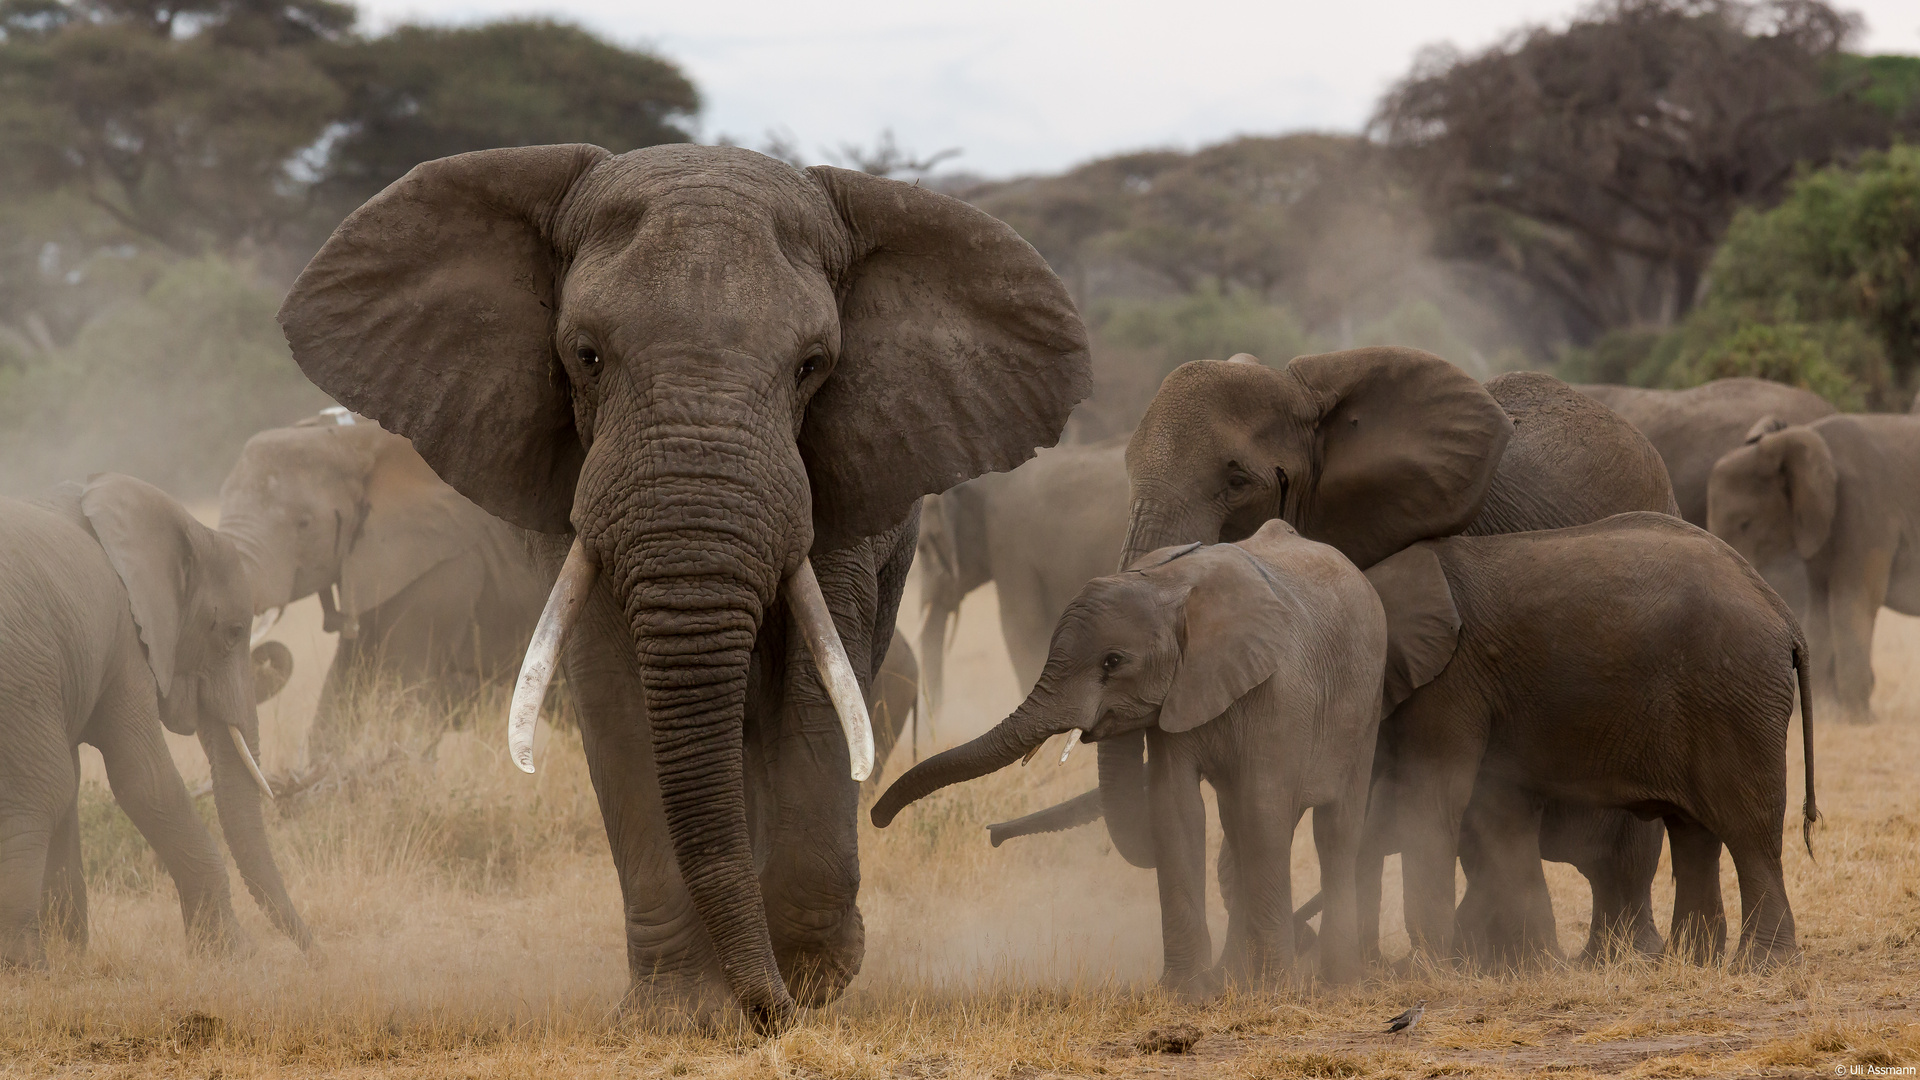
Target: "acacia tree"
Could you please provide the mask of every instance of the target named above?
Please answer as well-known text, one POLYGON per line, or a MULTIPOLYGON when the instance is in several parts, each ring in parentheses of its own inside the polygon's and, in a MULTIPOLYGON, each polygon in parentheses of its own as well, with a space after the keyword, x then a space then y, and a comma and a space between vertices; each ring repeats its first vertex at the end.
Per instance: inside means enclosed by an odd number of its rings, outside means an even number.
POLYGON ((1475 56, 1432 49, 1382 101, 1372 127, 1417 184, 1440 222, 1439 252, 1518 274, 1566 312, 1577 338, 1624 326, 1671 324, 1693 306, 1715 247, 1739 207, 1776 201, 1801 162, 1822 163, 1860 147, 1884 144, 1890 131, 1886 115, 1860 100, 1857 86, 1831 87, 1827 74, 1858 22, 1817 0, 1605 0, 1559 30, 1530 28, 1475 56))

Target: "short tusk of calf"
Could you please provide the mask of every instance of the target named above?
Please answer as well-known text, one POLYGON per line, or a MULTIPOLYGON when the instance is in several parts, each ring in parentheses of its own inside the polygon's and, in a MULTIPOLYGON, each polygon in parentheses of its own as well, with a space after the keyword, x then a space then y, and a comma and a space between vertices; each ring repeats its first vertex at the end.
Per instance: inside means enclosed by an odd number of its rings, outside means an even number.
POLYGON ((598 571, 580 539, 576 537, 567 555, 546 604, 540 616, 517 679, 508 717, 508 745, 511 758, 524 773, 534 773, 533 742, 540 709, 557 663, 562 642, 577 617, 598 571))
POLYGON ((250 638, 250 648, 258 647, 266 638, 272 627, 276 624, 284 609, 283 607, 275 607, 254 618, 250 638))
POLYGON ((1067 740, 1059 759, 1059 764, 1064 765, 1072 751, 1080 743, 1082 732, 1080 728, 1073 728, 1068 734, 1067 740))
POLYGON ((229 726, 227 729, 235 747, 254 781, 270 802, 275 798, 270 785, 249 749, 243 734, 238 727, 229 726))
POLYGON ((871 724, 859 683, 843 646, 809 559, 804 559, 785 584, 784 591, 823 683, 839 717, 849 748, 852 780, 864 781, 873 771, 875 750, 871 724))

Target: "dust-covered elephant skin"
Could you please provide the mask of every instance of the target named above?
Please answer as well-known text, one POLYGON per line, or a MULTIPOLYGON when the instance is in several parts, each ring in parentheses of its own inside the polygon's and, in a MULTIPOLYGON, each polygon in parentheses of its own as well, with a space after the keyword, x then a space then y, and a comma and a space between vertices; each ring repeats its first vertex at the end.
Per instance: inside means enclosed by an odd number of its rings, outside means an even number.
POLYGON ((1804 564, 1808 587, 1805 628, 1812 649, 1814 690, 1818 700, 1835 703, 1840 720, 1860 724, 1871 721, 1870 699, 1874 683, 1870 648, 1880 607, 1920 616, 1920 415, 1838 415, 1766 433, 1725 455, 1714 467, 1709 488, 1709 528, 1758 567, 1793 559, 1804 564))
MULTIPOLYGON (((1459 622, 1459 638, 1438 677, 1415 692, 1381 724, 1361 876, 1361 905, 1378 904, 1379 875, 1365 869, 1395 847, 1402 852, 1407 924, 1416 947, 1443 958, 1453 953, 1455 860, 1469 797, 1499 810, 1483 817, 1479 843, 1497 859, 1517 859, 1505 876, 1539 873, 1538 820, 1547 803, 1612 807, 1664 819, 1673 850, 1676 896, 1669 948, 1696 958, 1717 957, 1725 947, 1726 923, 1719 890, 1721 845, 1732 853, 1742 893, 1740 956, 1763 963, 1791 957, 1797 945, 1781 867, 1782 821, 1786 808, 1785 746, 1796 689, 1807 688, 1806 643, 1785 604, 1739 554, 1708 533, 1668 515, 1633 513, 1574 528, 1487 537, 1456 537, 1417 544, 1368 570, 1392 625, 1436 611, 1459 622)), ((1806 770, 1803 819, 1815 820, 1810 700, 1803 694, 1806 770)))
POLYGON ((1714 465, 1721 457, 1744 442, 1756 424, 1770 417, 1784 425, 1806 424, 1836 413, 1834 406, 1807 390, 1763 379, 1740 377, 1720 379, 1682 390, 1663 390, 1604 384, 1577 384, 1572 388, 1606 405, 1640 430, 1659 453, 1667 468, 1681 517, 1695 525, 1708 528, 1708 484, 1714 465))
MULTIPOLYGON (((1581 524, 1629 510, 1671 512, 1675 504, 1665 470, 1644 437, 1617 416, 1547 375, 1514 372, 1483 385, 1441 358, 1411 349, 1375 348, 1300 357, 1279 371, 1255 364, 1203 361, 1185 364, 1167 377, 1127 447, 1131 502, 1125 559, 1171 544, 1238 538, 1279 517, 1366 567, 1420 539, 1466 531, 1518 531, 1581 524)), ((1651 887, 1660 848, 1659 825, 1613 811, 1579 807, 1551 813, 1552 832, 1539 842, 1552 857, 1572 862, 1590 880, 1598 903, 1589 953, 1622 936, 1644 951, 1661 947, 1650 918, 1651 887)), ((1469 944, 1494 958, 1557 950, 1545 880, 1504 881, 1482 874, 1480 846, 1467 845, 1469 877, 1492 883, 1468 889, 1469 944)), ((1100 746, 1102 809, 1117 850, 1148 858, 1140 745, 1116 738, 1100 746)), ((1378 909, 1361 912, 1363 947, 1376 948, 1378 909)))
POLYGON ((1046 450, 1010 473, 984 475, 927 500, 918 552, 924 613, 919 657, 927 679, 928 701, 937 718, 942 689, 944 654, 962 599, 990 581, 996 588, 1003 636, 1021 692, 1031 690, 1045 661, 1051 636, 1062 612, 1086 582, 1117 569, 1126 528, 1128 497, 1123 441, 1089 446, 1063 446, 1046 450))
POLYGON ((920 692, 920 669, 911 647, 903 633, 896 626, 880 668, 869 685, 866 701, 873 728, 875 748, 875 769, 864 783, 865 791, 877 790, 886 764, 910 722, 918 715, 920 692))
MULTIPOLYGON (((1092 580, 1067 607, 1037 685, 1010 717, 972 742, 937 755, 904 774, 873 807, 873 821, 884 828, 904 806, 938 789, 1011 765, 1058 733, 1070 732, 1095 742, 1144 732, 1150 750, 1148 839, 1158 876, 1165 953, 1164 984, 1179 992, 1203 996, 1225 980, 1256 985, 1289 979, 1296 958, 1290 872, 1292 839, 1301 815, 1310 807, 1326 895, 1320 950, 1323 972, 1331 981, 1355 981, 1362 970, 1354 896, 1354 862, 1364 818, 1387 659, 1387 625, 1379 600, 1357 568, 1331 547, 1304 539, 1278 520, 1237 544, 1191 545, 1148 553, 1130 571, 1092 580), (1216 970, 1206 916, 1206 823, 1200 788, 1203 778, 1218 794, 1222 825, 1238 859, 1225 948, 1216 970)), ((1445 651, 1435 643, 1409 650, 1435 656, 1445 651)), ((1416 666, 1409 686, 1435 674, 1416 666)))
POLYGON ((594 576, 562 654, 623 890, 632 1005, 703 1015, 731 1001, 762 1031, 785 1027, 799 1004, 830 1001, 859 969, 864 942, 857 905, 856 785, 842 723, 820 682, 788 596, 825 607, 865 690, 883 659, 915 541, 920 498, 989 471, 1011 469, 1054 440, 1089 385, 1085 331, 1061 282, 1011 228, 959 201, 904 183, 828 168, 801 170, 736 147, 660 146, 619 155, 573 144, 484 151, 422 164, 347 218, 300 276, 280 313, 296 360, 317 386, 410 442, 441 478, 493 515, 572 542, 594 576))
POLYGON ((327 630, 340 636, 308 740, 311 754, 324 758, 343 751, 340 713, 357 690, 377 683, 427 689, 453 701, 469 697, 489 680, 513 677, 552 582, 534 565, 523 532, 482 510, 438 478, 406 439, 340 410, 291 426, 261 432, 250 439, 222 486, 220 529, 238 548, 252 586, 252 612, 262 616, 319 593, 327 630))
POLYGON ((189 939, 222 953, 249 947, 234 915, 224 859, 193 808, 161 731, 198 735, 210 762, 221 828, 250 890, 274 924, 305 948, 312 940, 287 894, 268 846, 259 792, 235 736, 258 748, 254 667, 248 652, 251 605, 240 561, 230 542, 198 523, 168 495, 134 478, 103 473, 84 486, 64 485, 36 504, 0 499, 0 685, 7 753, 0 755, 0 966, 43 966, 45 932, 85 943, 87 912, 78 820, 78 744, 90 743, 102 753, 113 794, 175 880, 189 939))

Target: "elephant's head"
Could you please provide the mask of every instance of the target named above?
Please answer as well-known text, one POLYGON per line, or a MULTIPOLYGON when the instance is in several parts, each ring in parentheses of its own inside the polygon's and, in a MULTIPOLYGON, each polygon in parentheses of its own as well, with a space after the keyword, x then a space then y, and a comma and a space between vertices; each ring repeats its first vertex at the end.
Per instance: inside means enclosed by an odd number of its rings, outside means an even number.
POLYGON ((250 439, 222 485, 220 530, 238 546, 250 583, 257 630, 263 630, 280 607, 321 592, 329 631, 350 631, 360 615, 384 602, 436 566, 472 545, 472 509, 465 499, 439 479, 405 439, 342 410, 330 410, 316 420, 261 432, 250 439))
POLYGON ((276 925, 306 948, 311 938, 290 902, 267 843, 260 795, 272 795, 249 744, 258 747, 255 662, 248 649, 252 591, 233 543, 195 520, 177 501, 155 487, 130 477, 103 473, 78 492, 78 506, 120 578, 158 694, 162 723, 175 734, 197 734, 210 762, 221 827, 250 890, 276 925))
MULTIPOLYGON (((1215 719, 1251 690, 1284 669, 1303 670, 1297 624, 1273 577, 1245 547, 1189 545, 1151 552, 1131 570, 1089 582, 1067 608, 1054 633, 1047 661, 1035 688, 1013 714, 979 738, 922 762, 897 781, 872 808, 873 824, 884 828, 904 806, 946 786, 985 775, 1036 751, 1053 734, 1071 732, 1067 752, 1079 738, 1097 742, 1158 727, 1167 732, 1185 732, 1215 719)), ((1282 544, 1294 537, 1292 528, 1277 522, 1247 542, 1251 545, 1282 544)), ((1152 865, 1151 852, 1120 845, 1137 830, 1116 830, 1116 847, 1136 865, 1152 865)))
MULTIPOLYGON (((300 277, 280 313, 296 359, 317 386, 411 442, 438 474, 483 508, 521 527, 576 536, 562 588, 573 590, 591 571, 622 603, 642 676, 666 819, 680 871, 736 998, 757 1024, 779 1025, 794 1007, 773 954, 749 837, 743 789, 742 740, 750 655, 767 621, 826 611, 805 559, 904 523, 919 498, 986 471, 1009 469, 1052 441, 1090 384, 1084 330, 1061 283, 1012 229, 963 203, 911 185, 825 167, 801 171, 744 149, 662 146, 618 156, 577 144, 485 151, 424 163, 346 219, 300 277)), ((818 830, 835 861, 853 865, 851 821, 818 830)), ((845 758, 819 763, 822 785, 853 785, 845 758)), ((557 638, 569 605, 555 605, 537 641, 557 638)), ((829 901, 852 911, 852 892, 829 901)))
POLYGON ((1819 432, 1807 425, 1767 429, 1758 425, 1746 444, 1725 454, 1714 466, 1708 482, 1708 528, 1755 566, 1766 566, 1785 557, 1811 558, 1827 545, 1837 505, 1837 474, 1831 451, 1819 432))

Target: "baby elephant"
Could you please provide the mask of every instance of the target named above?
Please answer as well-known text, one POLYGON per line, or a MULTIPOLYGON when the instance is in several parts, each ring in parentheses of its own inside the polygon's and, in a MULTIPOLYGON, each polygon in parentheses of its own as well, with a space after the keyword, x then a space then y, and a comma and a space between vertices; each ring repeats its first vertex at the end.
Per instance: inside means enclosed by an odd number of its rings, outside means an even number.
POLYGON ((188 932, 196 942, 229 952, 246 946, 233 911, 225 862, 189 799, 161 731, 198 735, 210 761, 218 816, 242 877, 272 922, 305 949, 312 940, 288 896, 268 846, 257 783, 264 785, 247 743, 257 739, 257 673, 248 651, 251 597, 235 548, 160 490, 130 477, 107 474, 83 487, 66 484, 40 506, 0 498, 0 735, 8 749, 0 757, 0 967, 44 965, 43 927, 84 944, 86 912, 77 812, 78 745, 84 741, 100 749, 114 795, 175 879, 188 932))
POLYGON ((1356 979, 1361 969, 1353 879, 1382 698, 1388 629, 1379 600, 1365 577, 1334 548, 1304 539, 1281 520, 1239 543, 1160 549, 1123 573, 1090 581, 1061 617, 1038 685, 1014 714, 980 738, 920 763, 892 786, 872 809, 873 822, 884 828, 905 805, 945 786, 984 775, 1023 758, 1057 732, 1096 741, 1146 729, 1150 760, 1144 792, 1105 808, 1109 817, 1150 813, 1164 934, 1164 986, 1201 994, 1221 977, 1259 981, 1287 977, 1295 954, 1290 875, 1291 838, 1303 810, 1314 807, 1314 835, 1327 896, 1321 941, 1322 973, 1334 982, 1356 979), (1218 793, 1222 825, 1238 859, 1222 970, 1215 972, 1205 910, 1205 817, 1199 783, 1204 778, 1218 793))

